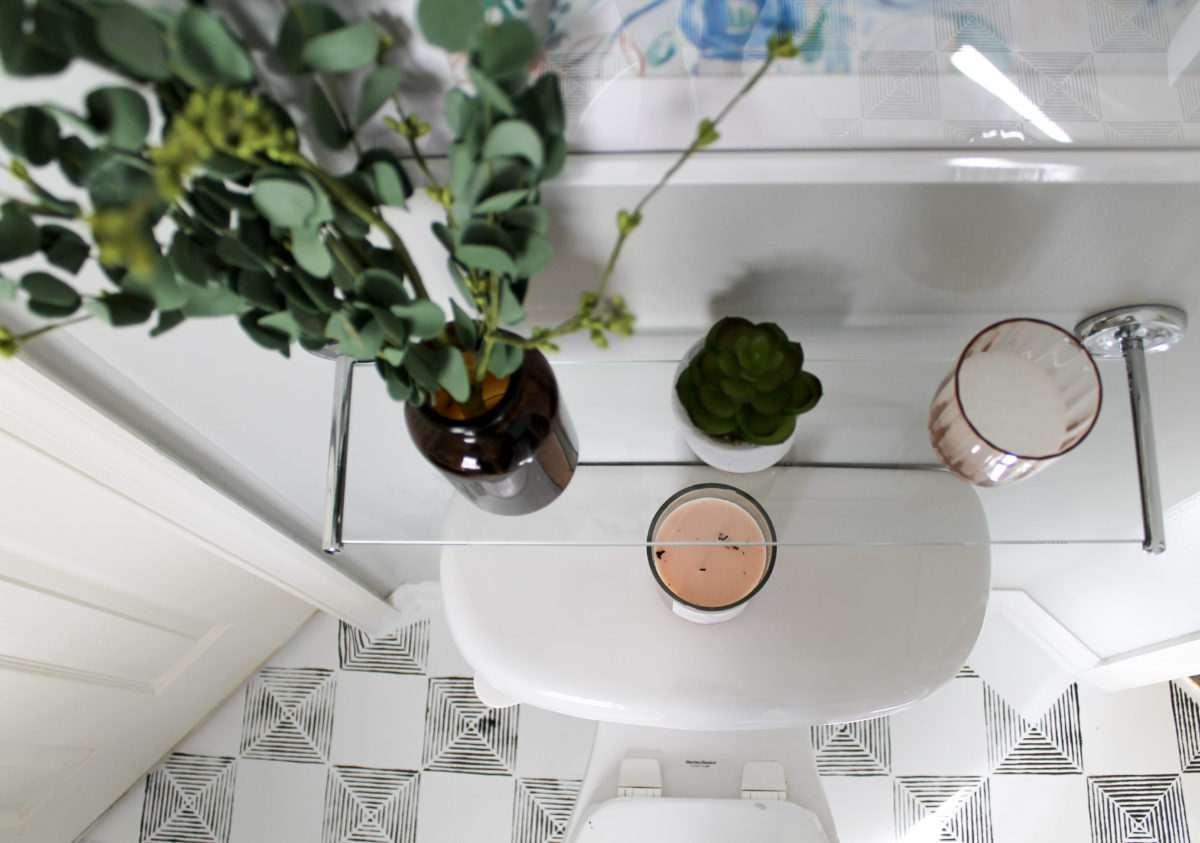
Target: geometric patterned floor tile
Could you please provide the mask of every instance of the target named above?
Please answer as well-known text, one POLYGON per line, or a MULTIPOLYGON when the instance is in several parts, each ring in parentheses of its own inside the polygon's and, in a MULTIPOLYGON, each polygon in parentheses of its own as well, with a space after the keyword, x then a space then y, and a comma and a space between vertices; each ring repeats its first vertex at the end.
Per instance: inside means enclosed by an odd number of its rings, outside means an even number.
POLYGON ((897 840, 938 840, 944 843, 993 843, 993 835, 989 780, 979 777, 907 776, 896 778, 894 785, 895 834, 897 840))
POLYGON ((247 684, 240 751, 244 758, 301 763, 324 763, 329 759, 334 710, 335 682, 333 670, 314 668, 287 668, 265 667, 247 684))
POLYGON ((429 649, 429 620, 422 620, 386 634, 374 637, 344 622, 339 623, 339 666, 345 670, 374 672, 407 675, 425 673, 429 649))
POLYGON ((1170 687, 1171 704, 1175 726, 1181 769, 1189 773, 1200 773, 1200 705, 1179 683, 1171 682, 1170 687))
POLYGON ((336 765, 327 772, 322 843, 413 843, 416 837, 419 773, 415 771, 382 769, 342 765, 336 765))
POLYGON ((985 683, 984 688, 985 719, 987 727, 989 768, 996 774, 1079 774, 1083 772, 1082 753, 1082 735, 1080 726, 1078 686, 1073 683, 1045 714, 1036 723, 1026 720, 1000 697, 997 692, 985 683))
POLYGON ((1097 843, 1191 843, 1186 819, 1180 773, 1159 775, 1097 776, 1088 778, 1088 801, 1093 840, 1097 843))
POLYGON ((891 748, 889 719, 884 717, 868 720, 842 724, 811 726, 810 738, 815 754, 819 775, 876 776, 888 775, 891 771, 891 748))
POLYGON ((430 680, 427 694, 425 735, 423 749, 423 769, 434 771, 494 775, 511 775, 515 767, 519 706, 496 709, 487 706, 476 697, 472 678, 444 677, 430 680))
POLYGON ((562 843, 581 785, 581 781, 538 778, 518 779, 514 799, 514 810, 512 843, 562 843))
POLYGON ((228 843, 230 836, 236 759, 174 753, 149 774, 146 781, 139 837, 140 843, 228 843))

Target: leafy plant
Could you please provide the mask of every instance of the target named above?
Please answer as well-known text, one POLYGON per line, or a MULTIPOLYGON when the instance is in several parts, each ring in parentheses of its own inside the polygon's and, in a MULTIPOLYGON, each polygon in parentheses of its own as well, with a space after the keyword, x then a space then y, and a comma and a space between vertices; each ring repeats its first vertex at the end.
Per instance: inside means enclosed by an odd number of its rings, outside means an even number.
POLYGON ((288 355, 293 344, 374 361, 393 398, 421 404, 441 388, 469 409, 480 405, 477 386, 489 372, 502 378, 519 368, 525 349, 553 350, 556 337, 584 329, 602 347, 610 334, 629 335, 635 320, 620 297, 605 294, 622 245, 641 220, 643 207, 690 155, 716 140, 718 123, 776 59, 808 54, 786 34, 771 39, 768 59, 716 119, 703 121, 691 146, 633 210, 619 212, 617 239, 596 290, 582 294, 577 312, 555 327, 536 327, 524 338, 506 328, 522 320, 529 279, 546 267, 552 256, 540 188, 559 173, 567 156, 565 116, 556 75, 529 76, 539 48, 531 28, 518 19, 488 20, 482 0, 420 0, 416 17, 428 41, 450 52, 464 52, 472 91, 453 87, 445 96, 445 118, 453 133, 445 182, 434 175, 419 146, 430 124, 403 108, 392 40, 371 20, 348 21, 323 2, 292 3, 281 19, 271 62, 308 86, 307 122, 317 145, 330 151, 353 150, 356 162, 344 172, 330 173, 302 146, 294 119, 275 97, 247 47, 218 15, 197 4, 172 13, 119 0, 0 0, 0 59, 11 76, 52 75, 80 58, 127 78, 129 83, 90 91, 79 113, 49 105, 25 105, 0 114, 0 141, 13 157, 8 167, 32 195, 0 204, 0 263, 39 254, 49 266, 13 280, 0 275, 0 297, 21 297, 33 314, 55 321, 20 336, 0 327, 0 354, 10 356, 34 336, 91 317, 120 326, 156 321, 149 334, 157 336, 192 318, 232 316, 258 345, 288 355), (406 209, 414 194, 413 169, 420 173, 425 193, 446 212, 433 231, 448 252, 446 268, 464 301, 450 302, 450 316, 429 294, 391 212, 406 209), (409 151, 404 159, 389 147, 361 148, 361 129, 379 118, 409 151), (84 196, 59 197, 43 187, 32 171, 54 165, 84 196), (112 286, 92 296, 68 281, 92 258, 112 286), (357 98, 349 105, 333 94, 349 77, 357 80, 357 98), (163 115, 161 135, 151 138, 152 108, 163 115))
POLYGON ((714 438, 765 445, 783 442, 794 432, 797 416, 814 408, 823 394, 820 380, 803 369, 804 357, 800 344, 789 340, 785 332, 774 322, 755 324, 738 317, 726 317, 714 324, 705 338, 704 346, 689 363, 676 383, 676 391, 693 424, 714 438))

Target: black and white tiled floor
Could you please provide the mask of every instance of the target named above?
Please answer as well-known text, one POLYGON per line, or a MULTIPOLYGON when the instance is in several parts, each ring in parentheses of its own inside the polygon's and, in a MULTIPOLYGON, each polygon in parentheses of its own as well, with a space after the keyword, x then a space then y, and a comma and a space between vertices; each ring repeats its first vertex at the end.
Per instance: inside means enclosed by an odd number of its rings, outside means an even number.
MULTIPOLYGON (((81 837, 84 843, 560 843, 586 766, 594 728, 592 724, 526 706, 494 712, 473 695, 470 669, 453 646, 443 619, 437 616, 374 639, 320 614, 81 837)), ((817 761, 843 843, 1200 843, 1200 704, 1176 682, 1106 696, 1074 683, 1036 653, 1013 645, 1003 624, 989 620, 968 668, 926 701, 888 718, 811 729, 817 761)))

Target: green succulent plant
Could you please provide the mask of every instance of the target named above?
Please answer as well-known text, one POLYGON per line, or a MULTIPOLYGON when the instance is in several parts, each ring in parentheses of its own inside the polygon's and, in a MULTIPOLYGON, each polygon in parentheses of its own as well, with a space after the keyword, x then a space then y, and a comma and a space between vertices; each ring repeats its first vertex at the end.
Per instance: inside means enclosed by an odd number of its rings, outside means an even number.
POLYGON ((767 445, 782 442, 794 432, 797 416, 814 408, 822 396, 822 387, 818 378, 803 369, 804 357, 800 344, 792 341, 776 323, 755 324, 741 317, 725 317, 712 326, 705 339, 703 348, 689 363, 676 382, 676 391, 692 422, 711 437, 719 440, 767 445))

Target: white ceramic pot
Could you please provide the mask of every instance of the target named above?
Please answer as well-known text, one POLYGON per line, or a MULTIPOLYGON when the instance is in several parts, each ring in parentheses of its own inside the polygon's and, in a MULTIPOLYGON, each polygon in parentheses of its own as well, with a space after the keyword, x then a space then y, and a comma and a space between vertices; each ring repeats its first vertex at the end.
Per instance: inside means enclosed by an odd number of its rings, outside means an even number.
POLYGON ((700 338, 683 356, 672 379, 671 386, 671 400, 674 413, 686 442, 695 455, 705 463, 715 468, 732 473, 750 473, 766 469, 778 462, 789 452, 798 433, 799 427, 784 441, 773 445, 761 445, 743 442, 731 443, 714 439, 694 425, 677 395, 675 384, 688 364, 704 347, 704 338, 700 338))

